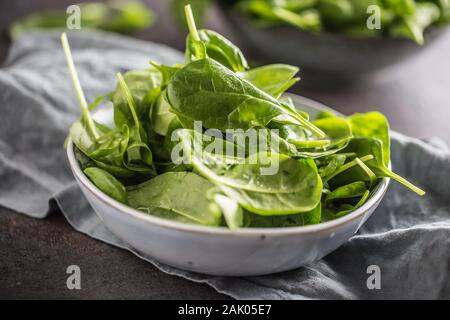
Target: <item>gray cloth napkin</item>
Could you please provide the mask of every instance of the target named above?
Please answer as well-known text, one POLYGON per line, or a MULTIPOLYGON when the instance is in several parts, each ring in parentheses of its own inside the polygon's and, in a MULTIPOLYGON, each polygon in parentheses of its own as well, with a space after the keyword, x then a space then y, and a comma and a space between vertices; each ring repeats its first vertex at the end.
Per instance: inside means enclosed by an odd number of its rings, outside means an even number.
MULTIPOLYGON (((59 41, 59 32, 25 34, 12 47, 9 58, 0 70, 0 204, 36 218, 45 218, 52 202, 56 202, 68 221, 75 229, 101 241, 129 250, 139 257, 148 261, 164 272, 208 284, 220 292, 242 299, 350 299, 355 298, 382 299, 415 298, 438 299, 450 299, 450 151, 441 140, 434 138, 426 142, 394 133, 392 139, 392 161, 395 171, 426 189, 427 195, 421 198, 393 181, 380 206, 359 232, 340 248, 317 263, 292 271, 266 276, 239 278, 228 278, 202 275, 176 269, 159 263, 148 256, 144 256, 116 237, 100 221, 85 199, 74 181, 62 146, 70 125, 80 114, 59 41), (366 269, 371 265, 379 266, 381 273, 381 289, 368 290, 366 282, 369 276, 366 269)), ((97 32, 87 33, 70 33, 69 36, 76 65, 88 100, 114 89, 115 72, 147 67, 149 60, 170 64, 182 61, 183 54, 162 45, 147 43, 116 35, 97 32)))

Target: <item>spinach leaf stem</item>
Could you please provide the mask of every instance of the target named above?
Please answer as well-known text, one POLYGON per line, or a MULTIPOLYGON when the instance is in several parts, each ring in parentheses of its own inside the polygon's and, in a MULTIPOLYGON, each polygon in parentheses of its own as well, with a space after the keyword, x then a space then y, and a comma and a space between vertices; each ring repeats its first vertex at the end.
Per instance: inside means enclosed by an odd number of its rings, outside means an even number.
POLYGON ((193 15, 190 5, 186 5, 184 8, 187 22, 190 33, 195 41, 198 42, 202 41, 201 40, 198 33, 193 15))
MULTIPOLYGON (((331 175, 325 179, 324 178, 324 182, 328 181, 339 174, 359 164, 358 163, 356 160, 355 160, 353 160, 343 165, 331 175)), ((362 162, 365 162, 374 159, 374 156, 372 155, 367 155, 360 158, 358 159, 362 162)))
POLYGON ((79 102, 82 114, 82 117, 88 129, 95 139, 99 139, 99 134, 96 127, 93 119, 89 111, 88 105, 85 98, 84 93, 81 86, 77 72, 75 68, 73 59, 66 33, 64 31, 61 36, 61 41, 62 45, 65 55, 71 77, 79 102))

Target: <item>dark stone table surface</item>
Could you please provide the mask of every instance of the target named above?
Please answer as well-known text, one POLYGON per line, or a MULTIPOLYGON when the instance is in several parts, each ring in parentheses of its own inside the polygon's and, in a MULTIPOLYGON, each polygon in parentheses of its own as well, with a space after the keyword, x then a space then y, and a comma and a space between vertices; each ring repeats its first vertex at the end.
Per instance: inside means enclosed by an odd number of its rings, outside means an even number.
MULTIPOLYGON (((160 299, 208 299, 227 298, 204 284, 198 284, 160 272, 152 265, 137 258, 130 253, 95 240, 77 232, 57 213, 44 220, 33 219, 0 206, 0 298, 70 298, 125 299, 129 298, 160 299), (82 271, 82 290, 68 290, 66 286, 66 267, 73 264, 79 265, 82 271)), ((292 91, 322 102, 344 113, 362 112, 370 110, 379 110, 386 114, 394 130, 420 138, 439 136, 450 145, 450 33, 448 33, 430 48, 425 49, 423 53, 387 70, 358 81, 349 87, 313 86, 304 78, 292 91)), ((28 13, 45 8, 65 8, 73 2, 65 0, 16 0, 0 2, 0 63, 5 59, 9 45, 6 29, 10 22, 28 13)), ((157 13, 159 18, 153 29, 137 34, 138 38, 164 43, 180 49, 184 47, 184 34, 170 17, 166 0, 146 0, 157 13)), ((218 9, 213 9, 208 16, 208 25, 235 40, 248 53, 249 49, 223 18, 218 9)))

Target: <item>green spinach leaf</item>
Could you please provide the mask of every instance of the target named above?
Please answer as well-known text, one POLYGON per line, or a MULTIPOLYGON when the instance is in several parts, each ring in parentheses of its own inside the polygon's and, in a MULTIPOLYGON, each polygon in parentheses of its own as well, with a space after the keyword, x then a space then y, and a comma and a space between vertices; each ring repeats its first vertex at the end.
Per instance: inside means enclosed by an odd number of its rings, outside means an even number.
POLYGON ((245 130, 254 127, 263 127, 278 116, 286 116, 291 123, 303 126, 323 137, 323 132, 274 98, 242 79, 229 69, 212 59, 206 58, 189 63, 172 77, 167 88, 167 94, 168 100, 175 112, 192 121, 202 121, 204 127, 218 129, 224 131, 228 129, 241 129, 245 130))
MULTIPOLYGON (((239 71, 244 71, 249 68, 248 64, 240 49, 223 36, 211 30, 203 29, 205 30, 198 30, 198 35, 206 50, 206 55, 210 58, 215 60, 230 69, 236 72, 239 71)), ((198 54, 190 51, 195 47, 195 41, 192 34, 188 35, 186 49, 187 47, 186 56, 188 62, 196 60, 198 54)))
POLYGON ((300 79, 295 77, 299 70, 297 67, 283 64, 273 64, 251 69, 243 73, 242 77, 260 89, 273 97, 278 98, 288 89, 300 79))
POLYGON ((108 195, 112 198, 122 203, 127 204, 128 201, 125 188, 122 183, 118 180, 112 175, 106 171, 96 167, 88 167, 83 171, 96 186, 103 192, 108 195))
MULTIPOLYGON (((378 178, 383 177, 388 177, 393 179, 420 195, 425 195, 424 191, 398 175, 389 170, 384 163, 383 147, 383 143, 378 139, 366 137, 353 138, 347 147, 342 151, 347 152, 354 152, 360 158, 371 154, 374 158, 364 163, 375 173, 378 178)), ((340 181, 341 185, 343 180, 347 182, 347 183, 360 180, 367 180, 367 175, 360 167, 356 166, 347 170, 335 177, 336 181, 340 181)))
POLYGON ((216 226, 220 224, 221 216, 216 213, 210 213, 208 209, 209 201, 206 196, 209 190, 215 185, 194 173, 188 172, 167 172, 136 186, 129 187, 127 192, 129 203, 132 207, 142 210, 147 211, 151 214, 154 208, 163 209, 197 222, 201 224, 216 226))
POLYGON ((386 167, 389 163, 390 155, 390 147, 389 126, 388 122, 385 116, 378 112, 370 112, 362 114, 358 113, 350 116, 349 119, 351 125, 352 133, 355 137, 367 137, 379 139, 382 143, 383 147, 383 160, 386 167))
MULTIPOLYGON (((161 74, 158 70, 153 69, 151 70, 135 70, 127 72, 123 76, 124 81, 134 102, 134 111, 138 119, 142 119, 148 116, 150 108, 157 98, 157 95, 152 94, 153 90, 157 91, 159 94, 162 79, 161 74)), ((131 126, 135 124, 135 121, 123 88, 118 84, 112 95, 112 101, 114 105, 114 121, 117 127, 120 127, 125 124, 131 126)))

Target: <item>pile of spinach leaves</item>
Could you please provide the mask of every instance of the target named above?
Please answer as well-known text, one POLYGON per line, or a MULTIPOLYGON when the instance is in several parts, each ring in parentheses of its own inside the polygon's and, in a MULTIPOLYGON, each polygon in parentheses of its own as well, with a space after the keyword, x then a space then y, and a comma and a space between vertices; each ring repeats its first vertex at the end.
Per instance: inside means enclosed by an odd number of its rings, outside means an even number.
POLYGON ((239 48, 219 34, 211 30, 197 30, 190 7, 186 6, 187 23, 190 31, 186 43, 186 64, 168 66, 152 61, 146 70, 133 70, 117 76, 118 84, 113 92, 88 104, 85 99, 75 68, 66 35, 61 37, 69 68, 81 108, 81 118, 70 127, 70 137, 74 145, 74 153, 84 173, 103 192, 118 201, 149 214, 185 223, 213 226, 227 226, 231 229, 246 227, 284 227, 314 224, 344 216, 364 204, 382 177, 390 177, 423 196, 423 191, 389 170, 389 127, 386 118, 378 112, 339 117, 329 112, 323 112, 313 121, 308 114, 295 108, 291 100, 281 95, 298 80, 296 67, 278 64, 251 69, 239 48), (248 142, 231 139, 226 135, 227 129, 253 129, 263 132, 269 148, 251 153, 248 142), (91 112, 106 97, 111 101, 114 109, 114 127, 109 127, 95 121, 91 112), (233 150, 233 155, 212 152, 207 140, 198 140, 198 132, 194 130, 196 121, 202 121, 201 133, 224 148, 233 150), (271 174, 264 174, 263 170, 276 161, 279 169, 271 174), (172 157, 177 146, 179 157, 172 157), (190 161, 178 161, 185 158, 190 161))
POLYGON ((424 32, 429 26, 446 24, 450 23, 450 1, 446 0, 239 0, 235 2, 238 10, 253 17, 260 25, 270 25, 285 24, 309 31, 326 31, 358 36, 384 36, 409 38, 419 44, 424 44, 424 32), (368 17, 375 12, 370 9, 374 5, 379 8, 380 28, 367 28, 368 17))

